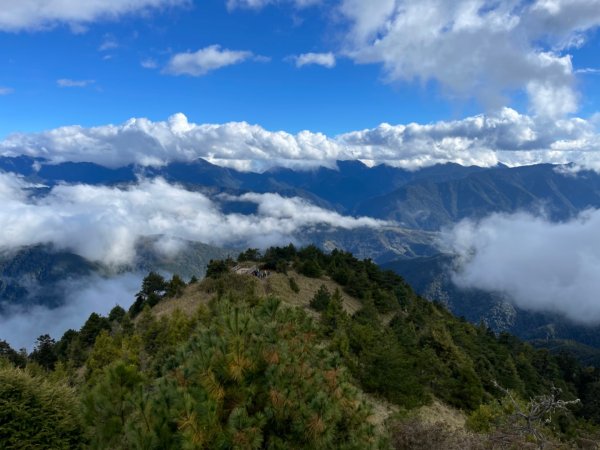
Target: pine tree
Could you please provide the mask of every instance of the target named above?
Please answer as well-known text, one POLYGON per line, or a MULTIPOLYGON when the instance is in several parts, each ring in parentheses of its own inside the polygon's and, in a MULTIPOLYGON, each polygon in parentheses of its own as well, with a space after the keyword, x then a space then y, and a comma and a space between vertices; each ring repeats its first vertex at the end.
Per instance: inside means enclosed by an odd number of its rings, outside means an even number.
POLYGON ((53 370, 57 359, 55 348, 56 342, 47 334, 38 337, 36 341, 36 345, 29 358, 34 361, 47 370, 53 370))
POLYGON ((320 312, 326 310, 331 300, 331 295, 328 290, 324 284, 322 284, 319 289, 311 300, 309 305, 315 310, 320 312))

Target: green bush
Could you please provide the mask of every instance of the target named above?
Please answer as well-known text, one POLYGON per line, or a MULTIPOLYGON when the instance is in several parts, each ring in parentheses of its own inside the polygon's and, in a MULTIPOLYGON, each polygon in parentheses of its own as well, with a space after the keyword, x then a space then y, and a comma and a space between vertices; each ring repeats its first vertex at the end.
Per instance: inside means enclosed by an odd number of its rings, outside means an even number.
POLYGON ((313 260, 308 260, 299 265, 299 272, 303 275, 310 278, 318 278, 322 275, 322 271, 317 262, 313 260))
POLYGON ((300 291, 300 289, 296 281, 293 277, 290 277, 289 280, 289 285, 291 290, 295 293, 299 293, 300 291))
POLYGON ((310 306, 315 310, 320 312, 326 310, 331 300, 331 295, 325 285, 321 285, 318 291, 310 301, 310 306))
POLYGON ((53 382, 38 376, 32 376, 26 370, 9 367, 0 368, 0 446, 4 449, 72 449, 83 448, 83 429, 79 421, 78 400, 73 390, 60 382, 53 382))

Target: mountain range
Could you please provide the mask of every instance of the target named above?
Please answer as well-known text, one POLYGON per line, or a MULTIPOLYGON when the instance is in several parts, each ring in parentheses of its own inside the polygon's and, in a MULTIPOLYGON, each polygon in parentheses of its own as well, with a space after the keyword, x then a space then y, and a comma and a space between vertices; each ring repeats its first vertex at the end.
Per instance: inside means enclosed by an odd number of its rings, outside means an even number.
MULTIPOLYGON (((592 171, 575 171, 573 167, 543 164, 511 168, 503 165, 487 168, 444 164, 412 171, 385 165, 370 167, 359 161, 337 161, 334 168, 320 167, 312 170, 272 169, 262 173, 245 172, 215 165, 201 159, 191 162, 175 162, 159 167, 130 166, 111 168, 91 163, 72 162, 54 163, 40 158, 0 156, 0 170, 16 173, 36 186, 40 195, 56 184, 128 185, 139 179, 159 178, 209 195, 224 213, 255 214, 256 203, 230 198, 247 193, 277 193, 284 197, 299 197, 316 206, 345 215, 371 217, 388 221, 390 225, 377 228, 346 229, 328 226, 305 228, 292 237, 300 246, 313 243, 326 250, 343 249, 361 258, 370 258, 404 276, 425 297, 445 303, 456 314, 476 323, 483 321, 496 331, 508 331, 548 347, 563 348, 573 342, 579 353, 594 360, 597 356, 593 348, 600 348, 597 329, 571 323, 557 314, 533 312, 518 308, 503 294, 461 289, 454 285, 451 275, 452 255, 440 254, 438 239, 440 231, 464 219, 479 219, 494 213, 530 212, 543 215, 554 222, 567 220, 590 208, 600 208, 600 175, 592 171)), ((55 289, 62 280, 108 271, 100 264, 89 262, 77 255, 42 245, 4 253, 0 261, 0 306, 23 301, 53 305, 60 304, 60 290, 55 289), (35 297, 39 286, 44 286, 45 299, 35 297)), ((137 260, 131 267, 120 269, 142 271, 156 270, 188 276, 201 276, 208 260, 237 254, 236 249, 223 249, 199 243, 186 242, 184 254, 172 259, 154 252, 152 241, 157 238, 150 236, 138 243, 137 260)))
POLYGON ((434 230, 467 217, 482 217, 493 212, 513 212, 519 210, 544 210, 554 221, 570 217, 587 208, 600 206, 600 175, 593 171, 576 171, 569 165, 542 164, 510 168, 504 165, 487 168, 473 166, 467 167, 452 163, 437 165, 413 171, 384 165, 369 167, 359 161, 337 161, 335 168, 320 167, 313 170, 272 169, 262 173, 244 172, 212 164, 202 159, 187 163, 176 162, 160 167, 138 167, 133 165, 117 168, 108 168, 93 163, 69 162, 54 164, 40 158, 20 157, 0 157, 0 170, 21 174, 28 180, 50 186, 60 183, 102 184, 107 185, 130 183, 141 177, 150 178, 161 177, 170 182, 222 192, 276 192, 284 196, 299 196, 315 204, 343 213, 395 220, 403 227, 434 230))

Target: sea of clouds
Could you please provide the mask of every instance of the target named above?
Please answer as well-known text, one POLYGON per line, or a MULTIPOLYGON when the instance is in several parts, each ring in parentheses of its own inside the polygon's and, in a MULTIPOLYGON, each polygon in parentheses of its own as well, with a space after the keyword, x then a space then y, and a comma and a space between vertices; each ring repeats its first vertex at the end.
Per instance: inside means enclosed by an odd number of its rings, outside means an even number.
POLYGON ((494 214, 480 221, 465 220, 445 232, 444 241, 451 251, 460 257, 459 268, 454 272, 453 280, 458 286, 505 293, 519 307, 535 311, 550 311, 559 313, 575 322, 592 325, 600 323, 600 241, 597 234, 600 229, 600 210, 583 211, 578 217, 568 221, 557 223, 549 221, 542 215, 534 215, 530 213, 504 214, 494 214))

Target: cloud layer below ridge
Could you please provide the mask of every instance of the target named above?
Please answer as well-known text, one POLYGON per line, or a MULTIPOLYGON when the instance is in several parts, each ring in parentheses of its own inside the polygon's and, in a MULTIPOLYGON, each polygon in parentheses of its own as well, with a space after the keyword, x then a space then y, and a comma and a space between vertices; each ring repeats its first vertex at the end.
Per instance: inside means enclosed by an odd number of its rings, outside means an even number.
POLYGON ((576 322, 591 324, 600 324, 600 301, 598 295, 600 291, 600 241, 596 238, 600 227, 600 210, 588 210, 569 222, 553 223, 543 218, 524 213, 510 215, 494 214, 480 221, 463 221, 447 232, 445 237, 451 248, 460 258, 460 268, 454 275, 454 282, 460 286, 506 293, 521 308, 537 311, 551 311, 559 313, 576 322))
POLYGON ((13 174, 0 174, 0 227, 4 231, 0 237, 0 249, 6 249, 41 243, 50 243, 61 249, 69 250, 90 260, 116 266, 128 264, 134 261, 136 243, 142 236, 163 235, 167 241, 158 244, 158 248, 169 248, 169 239, 176 238, 202 242, 219 246, 253 246, 264 247, 277 244, 286 244, 294 239, 294 234, 306 227, 331 226, 347 229, 385 226, 386 222, 368 218, 352 218, 317 207, 300 198, 284 198, 277 194, 259 194, 249 193, 232 199, 257 204, 257 213, 249 215, 223 213, 216 202, 201 193, 189 191, 177 185, 172 185, 160 179, 146 180, 124 188, 82 185, 58 185, 43 197, 31 197, 28 190, 32 187, 13 174))

